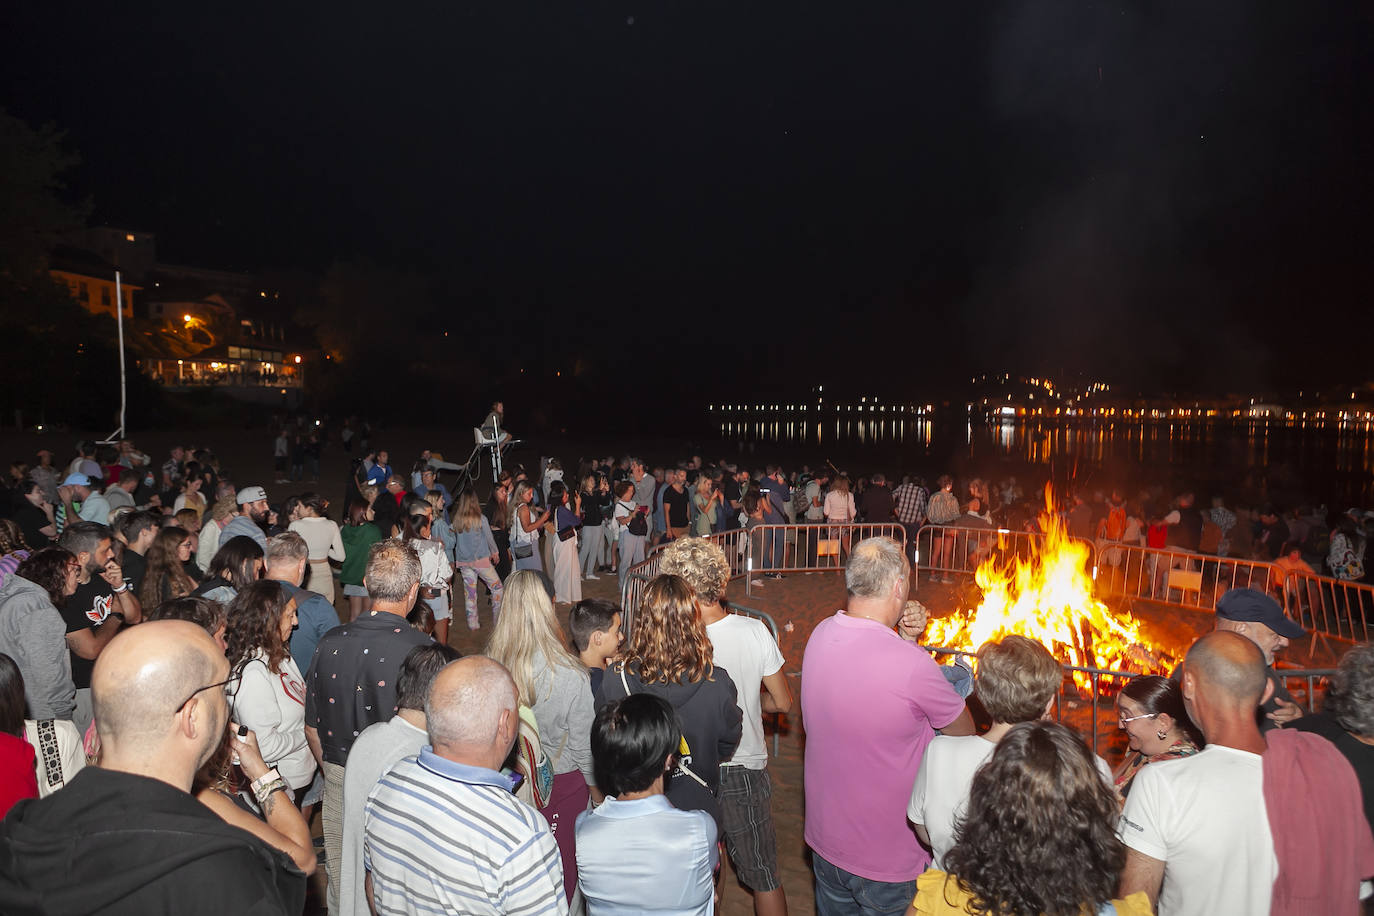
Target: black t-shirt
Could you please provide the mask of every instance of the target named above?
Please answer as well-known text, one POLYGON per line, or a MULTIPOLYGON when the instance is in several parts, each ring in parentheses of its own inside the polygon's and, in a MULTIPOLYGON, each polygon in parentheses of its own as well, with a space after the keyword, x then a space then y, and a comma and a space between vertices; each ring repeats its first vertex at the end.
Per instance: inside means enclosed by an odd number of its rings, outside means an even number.
POLYGON ((29 547, 36 550, 48 545, 51 541, 46 535, 42 534, 40 529, 52 524, 42 510, 22 498, 15 505, 10 518, 19 526, 29 547))
MULTIPOLYGON (((63 605, 61 612, 68 634, 85 629, 94 629, 103 623, 114 608, 114 596, 112 587, 101 576, 93 576, 89 582, 78 586, 76 591, 63 605)), ((90 687, 94 660, 85 659, 71 651, 72 680, 78 689, 90 687)))
POLYGON ((126 580, 131 580, 131 587, 135 594, 139 593, 147 568, 146 558, 135 551, 126 547, 122 555, 120 565, 126 580))
POLYGON ((686 489, 680 492, 672 486, 666 486, 663 491, 663 500, 667 525, 674 528, 684 528, 688 526, 689 520, 688 510, 690 497, 686 489))
POLYGON ((597 494, 584 492, 582 494, 582 505, 584 516, 584 522, 586 526, 594 527, 602 524, 603 518, 602 507, 597 494))

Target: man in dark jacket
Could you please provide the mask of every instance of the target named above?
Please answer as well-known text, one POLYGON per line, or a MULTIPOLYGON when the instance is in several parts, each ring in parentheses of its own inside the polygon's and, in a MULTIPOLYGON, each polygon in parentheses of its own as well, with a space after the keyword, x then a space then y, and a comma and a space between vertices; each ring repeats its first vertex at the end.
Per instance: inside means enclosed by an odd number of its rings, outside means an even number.
MULTIPOLYGON (((286 856, 246 832, 225 823, 190 794, 194 775, 224 741, 228 715, 224 689, 230 669, 223 652, 202 629, 183 620, 148 622, 122 633, 101 652, 92 676, 93 704, 102 746, 101 767, 87 767, 63 789, 44 799, 19 801, 0 827, 0 913, 66 916, 165 913, 299 915, 304 905, 305 877, 286 856)), ((286 790, 279 779, 256 790, 266 798, 286 790)))

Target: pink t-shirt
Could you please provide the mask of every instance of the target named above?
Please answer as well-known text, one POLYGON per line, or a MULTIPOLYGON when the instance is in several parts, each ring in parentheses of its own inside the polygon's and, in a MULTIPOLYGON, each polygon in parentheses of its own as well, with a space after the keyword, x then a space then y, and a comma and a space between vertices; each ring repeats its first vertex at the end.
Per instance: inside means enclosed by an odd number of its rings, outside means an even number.
POLYGON ((801 691, 802 717, 807 736, 804 769, 806 799, 805 840, 816 853, 841 869, 871 880, 887 882, 913 881, 930 861, 930 854, 920 845, 906 819, 906 806, 924 753, 936 730, 952 724, 966 707, 926 652, 875 621, 849 616, 842 611, 818 625, 807 643, 803 663, 801 691))

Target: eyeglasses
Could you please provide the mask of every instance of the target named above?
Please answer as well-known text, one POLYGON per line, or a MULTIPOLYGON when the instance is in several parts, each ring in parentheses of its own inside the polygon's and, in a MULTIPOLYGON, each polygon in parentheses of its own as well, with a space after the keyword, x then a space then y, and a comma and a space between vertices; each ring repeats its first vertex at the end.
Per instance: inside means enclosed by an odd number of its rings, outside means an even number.
POLYGON ((1147 713, 1133 716, 1125 717, 1118 715, 1118 722, 1123 728, 1127 723, 1144 718, 1155 718, 1158 714, 1147 713))
POLYGON ((242 678, 242 671, 232 672, 228 679, 214 684, 199 687, 184 699, 174 711, 174 715, 180 714, 186 705, 199 693, 216 688, 225 688, 227 693, 236 693, 238 685, 242 678))

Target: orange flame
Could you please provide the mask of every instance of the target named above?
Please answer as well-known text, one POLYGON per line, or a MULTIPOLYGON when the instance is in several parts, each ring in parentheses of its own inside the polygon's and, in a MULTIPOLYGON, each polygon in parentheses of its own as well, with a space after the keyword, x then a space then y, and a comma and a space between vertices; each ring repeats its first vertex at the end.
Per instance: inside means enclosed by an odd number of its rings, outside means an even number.
MULTIPOLYGON (((1029 558, 1006 554, 1006 538, 999 535, 999 549, 977 567, 975 581, 982 593, 982 602, 971 612, 960 607, 953 615, 930 621, 922 641, 929 645, 973 651, 988 641, 1016 633, 1039 642, 1061 662, 1080 667, 1147 673, 1165 673, 1158 647, 1149 644, 1140 634, 1140 623, 1127 611, 1115 612, 1094 595, 1089 546, 1070 537, 1062 519, 1050 509, 1051 497, 1047 490, 1047 508, 1040 518, 1045 537, 1032 542, 1029 558)), ((1081 692, 1091 691, 1091 675, 1074 671, 1073 678, 1081 692)))

